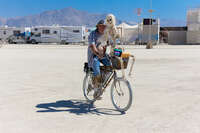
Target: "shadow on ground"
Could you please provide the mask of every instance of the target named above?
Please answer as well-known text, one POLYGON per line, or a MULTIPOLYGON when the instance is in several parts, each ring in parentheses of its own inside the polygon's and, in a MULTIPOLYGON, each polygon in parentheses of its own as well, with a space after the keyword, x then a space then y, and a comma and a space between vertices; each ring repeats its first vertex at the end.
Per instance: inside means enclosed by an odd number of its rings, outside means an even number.
POLYGON ((72 113, 78 115, 88 114, 105 115, 122 115, 126 113, 124 112, 120 112, 116 110, 112 109, 100 108, 96 108, 93 103, 88 102, 84 100, 60 100, 62 101, 58 101, 51 103, 42 103, 37 105, 36 108, 40 109, 41 110, 36 111, 41 113, 48 112, 67 112, 72 113))

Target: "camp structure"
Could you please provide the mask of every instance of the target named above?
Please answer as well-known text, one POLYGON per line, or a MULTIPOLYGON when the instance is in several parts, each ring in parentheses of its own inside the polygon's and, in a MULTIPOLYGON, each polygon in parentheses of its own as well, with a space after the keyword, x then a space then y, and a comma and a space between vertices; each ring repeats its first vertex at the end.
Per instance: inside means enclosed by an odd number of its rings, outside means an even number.
POLYGON ((200 8, 196 8, 198 9, 191 9, 187 11, 187 25, 188 29, 187 34, 187 44, 200 44, 200 8))
POLYGON ((137 25, 129 25, 124 22, 119 25, 117 27, 118 32, 120 36, 121 42, 123 44, 133 44, 138 40, 139 40, 140 37, 141 39, 142 28, 141 24, 137 25))

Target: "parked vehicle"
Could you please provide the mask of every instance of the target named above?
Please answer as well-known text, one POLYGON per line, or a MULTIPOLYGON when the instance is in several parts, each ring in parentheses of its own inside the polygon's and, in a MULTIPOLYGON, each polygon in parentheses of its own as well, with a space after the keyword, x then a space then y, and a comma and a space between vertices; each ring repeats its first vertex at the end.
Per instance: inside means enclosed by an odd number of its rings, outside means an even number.
POLYGON ((85 42, 85 27, 83 26, 41 26, 39 27, 35 27, 31 29, 31 35, 29 39, 29 43, 35 44, 40 43, 59 43, 63 44, 70 43, 78 43, 85 42))
POLYGON ((26 41, 22 39, 25 39, 25 28, 8 27, 0 27, 0 40, 9 42, 10 43, 14 43, 23 42, 26 41))
POLYGON ((11 35, 11 36, 7 38, 7 42, 10 44, 15 44, 19 43, 22 44, 27 43, 27 41, 24 35, 22 34, 18 34, 20 35, 15 36, 17 35, 11 35))

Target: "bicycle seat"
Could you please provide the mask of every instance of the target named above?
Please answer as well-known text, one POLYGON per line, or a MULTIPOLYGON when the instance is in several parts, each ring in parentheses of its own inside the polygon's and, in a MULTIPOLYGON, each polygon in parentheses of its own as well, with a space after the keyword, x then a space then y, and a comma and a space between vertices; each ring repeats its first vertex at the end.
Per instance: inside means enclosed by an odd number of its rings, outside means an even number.
POLYGON ((90 67, 89 67, 87 62, 85 62, 84 65, 84 72, 92 71, 93 73, 93 69, 90 67))

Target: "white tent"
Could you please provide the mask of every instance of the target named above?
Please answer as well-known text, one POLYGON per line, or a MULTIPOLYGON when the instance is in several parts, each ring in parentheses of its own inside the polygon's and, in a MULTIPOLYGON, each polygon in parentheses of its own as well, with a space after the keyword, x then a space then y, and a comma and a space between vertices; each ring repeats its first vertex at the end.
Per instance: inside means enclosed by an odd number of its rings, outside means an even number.
POLYGON ((124 23, 122 23, 119 25, 117 27, 120 32, 122 42, 127 44, 132 43, 134 43, 136 39, 140 36, 141 31, 142 31, 140 27, 143 27, 139 25, 129 25, 123 22, 124 23))
POLYGON ((129 25, 124 22, 122 22, 122 23, 117 26, 117 27, 128 28, 138 28, 138 25, 132 25, 134 26, 130 25, 129 25))

